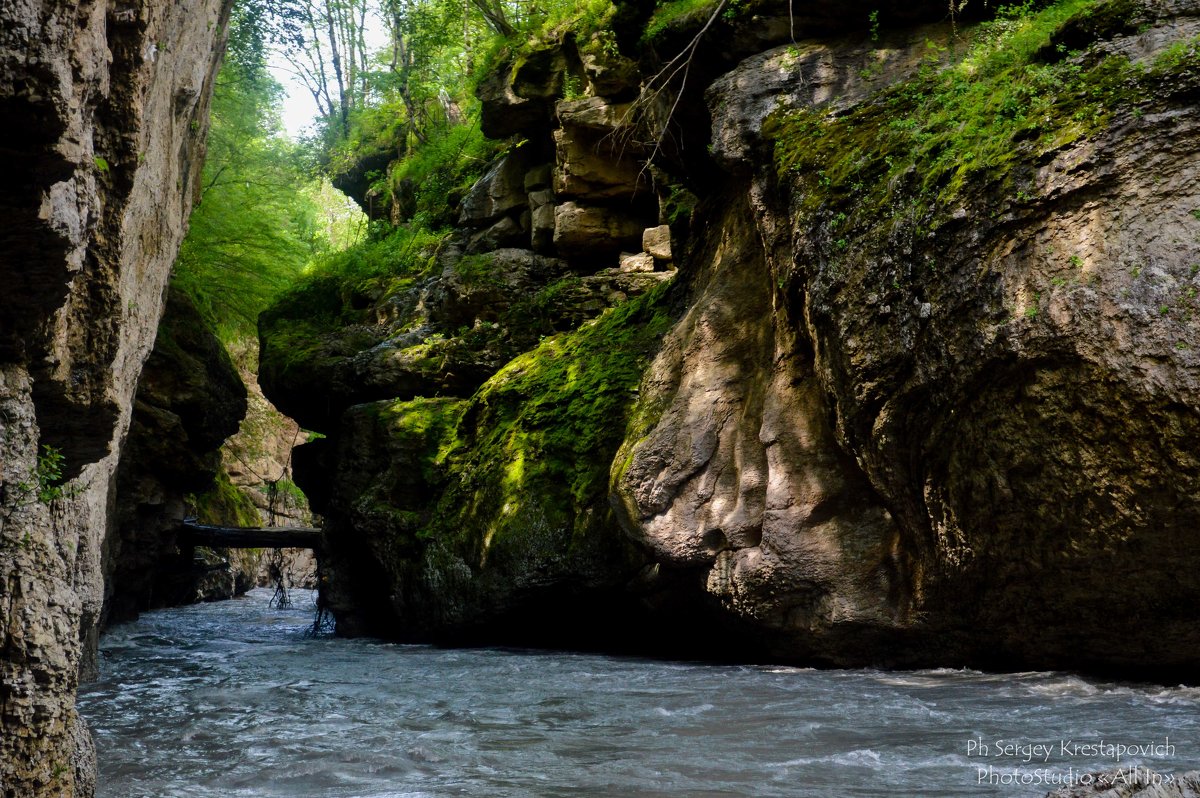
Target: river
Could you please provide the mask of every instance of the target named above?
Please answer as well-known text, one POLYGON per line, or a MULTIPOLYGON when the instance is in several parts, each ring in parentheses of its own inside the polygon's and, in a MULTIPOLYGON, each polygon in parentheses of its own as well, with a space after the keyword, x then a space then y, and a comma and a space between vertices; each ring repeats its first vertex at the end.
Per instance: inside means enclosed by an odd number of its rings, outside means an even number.
POLYGON ((101 680, 82 687, 78 707, 94 731, 100 766, 100 798, 229 798, 235 796, 318 798, 629 796, 827 798, 831 796, 1039 796, 1078 773, 1115 766, 1115 744, 1144 747, 1120 764, 1148 764, 1164 771, 1200 770, 1200 689, 1122 685, 1051 673, 992 674, 950 670, 891 672, 871 670, 818 671, 796 667, 717 665, 511 649, 454 649, 308 636, 312 597, 296 593, 295 609, 272 610, 269 590, 255 590, 244 599, 158 611, 112 630, 102 639, 101 680))

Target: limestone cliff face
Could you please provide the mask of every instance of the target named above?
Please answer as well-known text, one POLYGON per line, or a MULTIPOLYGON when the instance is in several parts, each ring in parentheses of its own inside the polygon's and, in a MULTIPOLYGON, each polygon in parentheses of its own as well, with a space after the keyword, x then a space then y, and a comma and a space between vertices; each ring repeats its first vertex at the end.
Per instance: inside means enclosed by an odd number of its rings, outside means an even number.
POLYGON ((170 266, 181 238, 201 160, 209 96, 228 9, 222 0, 187 4, 60 3, 48 1, 5 4, 0 32, 0 143, 8 173, 0 202, 6 221, 0 247, 0 282, 7 292, 0 311, 0 781, 4 796, 66 796, 91 794, 90 741, 74 710, 74 694, 81 667, 86 670, 102 602, 101 553, 111 505, 111 486, 141 366, 152 346, 170 266))
MULTIPOLYGON (((528 54, 481 85, 485 133, 528 137, 535 162, 496 164, 464 205, 465 247, 524 246, 593 270, 640 238, 650 264, 658 235, 678 268, 671 291, 636 300, 499 367, 509 348, 458 385, 420 375, 375 337, 346 352, 347 333, 327 339, 332 369, 307 356, 288 364, 331 439, 303 456, 312 485, 324 485, 332 547, 342 553, 330 592, 354 627, 355 590, 373 606, 370 630, 417 637, 532 619, 552 603, 559 619, 587 606, 584 587, 600 589, 623 624, 668 617, 721 625, 715 648, 826 663, 1104 669, 1165 677, 1200 663, 1196 624, 1200 469, 1191 449, 1200 421, 1195 315, 1200 284, 1200 173, 1196 169, 1198 3, 1107 0, 1088 5, 1055 4, 1025 22, 943 21, 944 3, 883 9, 884 31, 857 26, 818 3, 800 14, 795 42, 770 3, 702 45, 681 103, 634 83, 658 71, 653 52, 636 65, 569 40, 528 54), (625 366, 640 369, 619 402, 586 404, 574 380, 610 367, 596 353, 623 351, 622 329, 647 332, 625 366), (653 133, 673 106, 681 116, 656 150, 653 133), (581 81, 589 97, 561 100, 568 81, 581 81), (539 163, 555 153, 548 183, 539 163), (549 391, 551 373, 570 389, 549 391), (605 471, 602 492, 588 468, 605 471)), ((265 330, 264 352, 290 340, 270 327, 301 312, 281 306, 265 330)), ((411 324, 391 339, 412 348, 428 334, 411 324)), ((462 318, 478 326, 488 305, 465 303, 462 318)), ((701 22, 665 35, 687 42, 701 22)))
POLYGON ((765 634, 778 654, 841 663, 940 664, 1111 669, 1148 675, 1180 673, 1200 660, 1195 610, 1200 584, 1183 577, 1197 565, 1197 465, 1190 446, 1200 421, 1195 321, 1198 184, 1194 74, 1169 52, 1194 52, 1200 6, 1125 3, 1110 5, 1054 31, 1045 59, 1085 44, 1070 70, 1129 70, 1110 85, 1123 99, 1088 111, 1110 116, 1088 136, 1066 135, 1049 116, 1014 149, 1017 163, 968 171, 964 184, 922 193, 912 172, 873 190, 871 144, 887 140, 887 129, 856 124, 905 95, 880 91, 884 84, 913 76, 934 30, 883 42, 804 42, 753 56, 711 86, 715 156, 731 174, 748 177, 750 214, 726 226, 728 242, 701 261, 707 269, 685 322, 671 332, 648 378, 644 401, 668 404, 657 427, 640 440, 629 440, 613 474, 629 530, 662 562, 705 567, 707 591, 765 634), (779 172, 786 131, 765 142, 763 121, 773 112, 810 120, 794 146, 824 153, 779 172), (843 144, 864 176, 835 183, 841 152, 819 147, 841 133, 872 136, 843 144), (1115 636, 1120 645, 1096 647, 1097 636, 1115 636))

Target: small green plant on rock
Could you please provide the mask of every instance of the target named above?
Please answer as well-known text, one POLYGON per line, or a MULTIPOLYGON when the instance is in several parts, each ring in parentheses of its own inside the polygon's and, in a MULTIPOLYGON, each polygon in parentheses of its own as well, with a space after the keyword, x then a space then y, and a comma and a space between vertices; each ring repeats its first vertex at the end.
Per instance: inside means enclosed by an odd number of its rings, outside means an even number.
POLYGON ((27 495, 36 493, 36 497, 39 502, 47 505, 60 498, 68 498, 77 494, 77 490, 64 488, 63 469, 65 457, 58 448, 43 444, 42 452, 38 457, 34 475, 36 483, 22 482, 17 485, 21 493, 27 495))

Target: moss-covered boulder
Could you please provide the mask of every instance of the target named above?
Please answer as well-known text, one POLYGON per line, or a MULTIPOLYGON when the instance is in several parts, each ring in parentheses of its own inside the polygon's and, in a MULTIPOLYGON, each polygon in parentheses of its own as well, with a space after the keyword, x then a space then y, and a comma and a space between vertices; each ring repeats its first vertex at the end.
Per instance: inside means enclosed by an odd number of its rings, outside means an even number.
POLYGON ((709 90, 719 158, 750 189, 746 214, 726 214, 719 236, 690 268, 703 270, 694 303, 656 361, 644 399, 659 419, 645 435, 628 441, 618 485, 628 527, 664 567, 705 569, 704 591, 760 632, 780 656, 845 664, 967 664, 989 667, 1087 668, 1174 679, 1199 663, 1200 549, 1200 467, 1190 442, 1200 430, 1200 338, 1194 323, 1200 258, 1196 63, 1195 12, 1143 2, 1068 0, 1009 12, 984 25, 953 31, 943 47, 930 37, 912 38, 907 53, 891 52, 905 37, 798 43, 749 59, 709 90))
MULTIPOLYGON (((664 287, 608 312, 574 332, 555 336, 505 366, 468 399, 424 399, 359 405, 345 414, 337 439, 332 497, 326 512, 329 523, 331 600, 342 632, 468 638, 486 637, 537 618, 566 620, 571 613, 583 615, 620 605, 623 589, 645 563, 620 530, 608 501, 609 467, 622 439, 645 365, 671 321, 664 287)), ((572 627, 531 629, 541 639, 587 637, 585 629, 572 627)))

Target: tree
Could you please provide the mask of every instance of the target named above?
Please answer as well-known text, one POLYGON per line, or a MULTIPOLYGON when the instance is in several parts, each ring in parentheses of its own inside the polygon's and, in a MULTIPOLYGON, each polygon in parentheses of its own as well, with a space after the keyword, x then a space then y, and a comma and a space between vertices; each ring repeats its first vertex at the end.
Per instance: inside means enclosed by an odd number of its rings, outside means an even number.
POLYGON ((363 103, 368 91, 367 68, 368 61, 365 36, 368 14, 368 0, 276 0, 275 13, 294 24, 296 35, 281 38, 283 54, 314 99, 323 116, 329 119, 336 119, 342 135, 348 135, 352 110, 363 103))
POLYGON ((225 341, 254 334, 258 314, 277 293, 292 282, 323 243, 317 232, 317 205, 313 198, 312 180, 295 145, 283 136, 278 111, 283 89, 265 71, 265 37, 255 15, 240 5, 233 17, 229 50, 214 91, 207 159, 202 173, 200 198, 176 263, 173 279, 191 298, 225 341))

